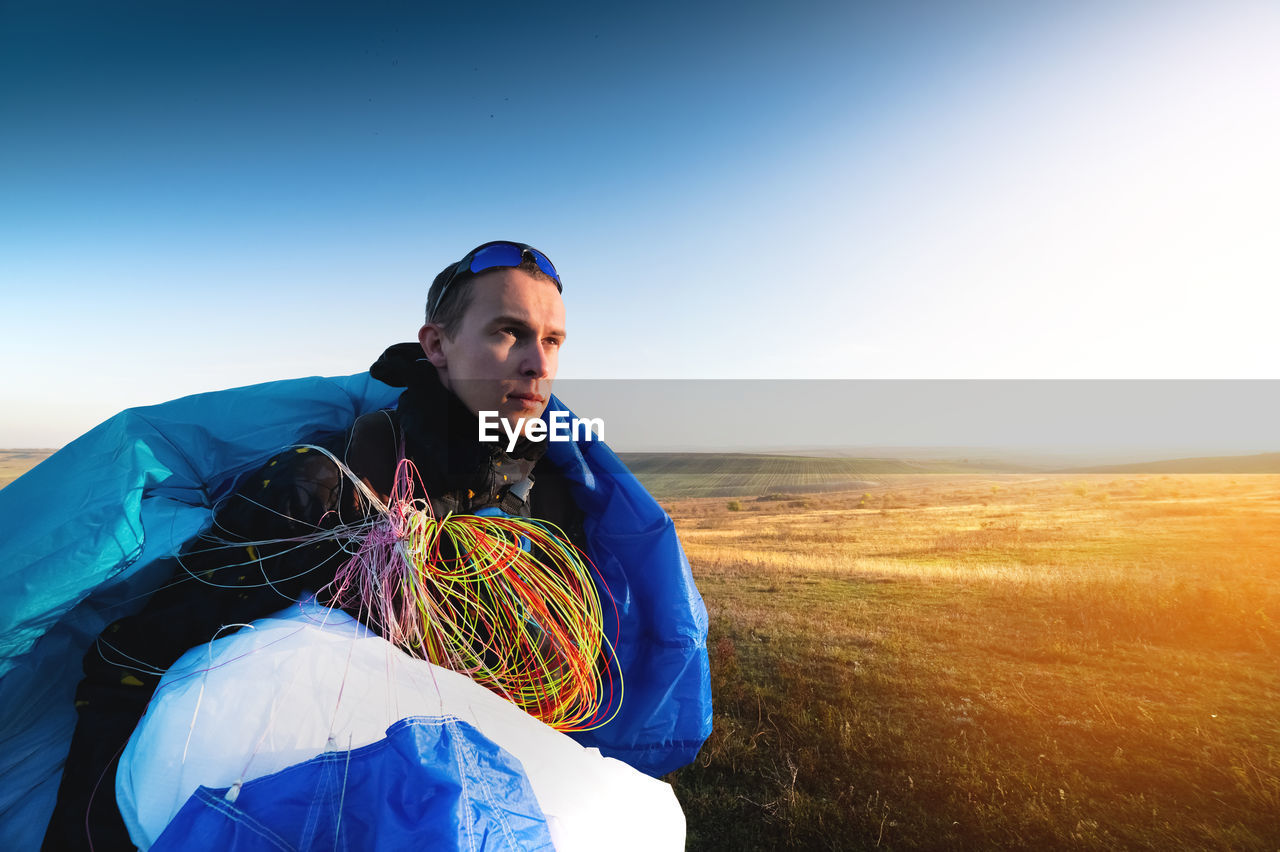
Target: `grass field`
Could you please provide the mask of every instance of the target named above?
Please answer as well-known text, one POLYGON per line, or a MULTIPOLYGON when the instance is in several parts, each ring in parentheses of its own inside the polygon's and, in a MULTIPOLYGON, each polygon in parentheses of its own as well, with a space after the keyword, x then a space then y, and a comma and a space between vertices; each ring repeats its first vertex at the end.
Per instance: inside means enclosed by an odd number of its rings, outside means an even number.
POLYGON ((696 764, 671 776, 689 819, 690 849, 1007 849, 1280 849, 1280 476, 1112 476, 886 477, 868 492, 761 501, 742 496, 733 512, 725 499, 668 501, 710 612, 715 731, 696 764))

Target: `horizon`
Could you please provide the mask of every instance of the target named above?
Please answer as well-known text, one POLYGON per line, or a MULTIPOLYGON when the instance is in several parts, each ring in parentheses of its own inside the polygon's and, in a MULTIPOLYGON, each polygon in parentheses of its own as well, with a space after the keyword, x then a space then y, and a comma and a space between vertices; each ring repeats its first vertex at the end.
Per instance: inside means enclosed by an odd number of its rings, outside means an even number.
MULTIPOLYGON (((1063 465, 1129 463, 1211 457, 1239 457, 1280 452, 1280 381, 863 380, 575 381, 556 381, 552 393, 569 409, 562 416, 580 421, 618 453, 735 453, 846 456, 860 451, 870 457, 950 458, 977 455, 1041 465, 1056 457, 1063 465)), ((12 447, 17 450, 57 447, 12 447)))

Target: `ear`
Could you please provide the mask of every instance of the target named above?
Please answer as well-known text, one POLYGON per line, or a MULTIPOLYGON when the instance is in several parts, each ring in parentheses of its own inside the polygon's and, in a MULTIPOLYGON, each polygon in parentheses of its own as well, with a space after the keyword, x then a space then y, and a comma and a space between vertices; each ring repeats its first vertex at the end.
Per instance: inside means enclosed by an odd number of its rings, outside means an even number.
POLYGON ((428 360, 438 369, 447 367, 447 358, 443 348, 443 343, 445 336, 441 327, 435 323, 427 323, 421 327, 418 337, 421 347, 428 360))

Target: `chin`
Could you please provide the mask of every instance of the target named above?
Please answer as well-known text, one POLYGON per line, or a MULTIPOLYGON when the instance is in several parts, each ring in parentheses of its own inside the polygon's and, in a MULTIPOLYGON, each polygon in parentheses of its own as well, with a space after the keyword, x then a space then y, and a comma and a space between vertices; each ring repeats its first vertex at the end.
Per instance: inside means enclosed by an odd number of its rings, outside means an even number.
POLYGON ((504 416, 513 419, 535 419, 540 418, 547 407, 547 403, 536 404, 530 407, 520 402, 512 401, 506 401, 501 405, 500 410, 504 416))
POLYGON ((542 411, 537 409, 529 409, 522 407, 516 408, 505 406, 499 410, 500 416, 514 427, 517 422, 521 420, 535 420, 541 417, 542 411))

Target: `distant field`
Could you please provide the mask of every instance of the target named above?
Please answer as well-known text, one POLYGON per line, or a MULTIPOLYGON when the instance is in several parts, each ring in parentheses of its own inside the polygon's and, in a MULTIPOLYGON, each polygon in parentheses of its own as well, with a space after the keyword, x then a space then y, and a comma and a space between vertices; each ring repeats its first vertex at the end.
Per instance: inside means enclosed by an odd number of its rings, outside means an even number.
POLYGON ((19 450, 0 450, 0 487, 1 489, 52 454, 56 450, 48 449, 21 449, 19 450))
POLYGON ((1269 474, 1280 473, 1280 453, 1266 453, 1261 454, 1215 457, 1183 458, 1152 462, 1082 468, 1066 472, 1093 473, 1146 473, 1179 474, 1202 473, 1237 474, 1269 474))
POLYGON ((876 490, 787 500, 667 500, 709 610, 716 729, 696 764, 670 776, 689 819, 689 849, 1280 849, 1280 476, 968 476, 894 476, 876 490))
POLYGON ((988 471, 987 467, 956 461, 919 461, 879 458, 818 458, 803 456, 713 453, 622 453, 619 457, 657 499, 756 496, 783 493, 799 494, 876 487, 881 477, 896 475, 977 472, 988 471))

